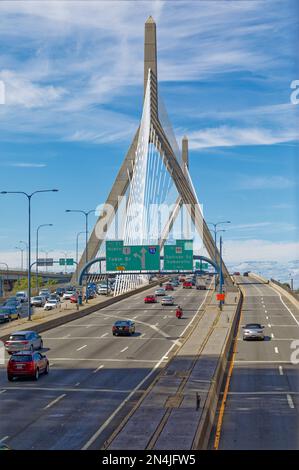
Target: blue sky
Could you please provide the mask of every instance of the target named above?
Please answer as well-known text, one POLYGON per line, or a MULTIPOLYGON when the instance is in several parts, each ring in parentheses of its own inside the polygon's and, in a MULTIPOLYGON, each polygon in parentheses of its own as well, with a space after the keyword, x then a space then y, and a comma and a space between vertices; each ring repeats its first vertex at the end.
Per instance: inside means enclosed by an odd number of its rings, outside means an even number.
MULTIPOLYGON (((54 223, 53 227, 41 232, 41 249, 49 250, 55 258, 66 251, 74 255, 76 233, 84 229, 83 218, 76 214, 65 214, 65 208, 91 210, 105 200, 140 119, 143 93, 143 45, 144 21, 151 14, 157 22, 159 88, 178 140, 186 133, 190 142, 190 171, 207 220, 231 219, 232 224, 225 234, 225 255, 228 262, 247 260, 299 260, 298 221, 298 106, 290 103, 291 81, 299 79, 298 60, 299 5, 297 1, 236 1, 219 1, 71 2, 0 2, 0 79, 5 85, 5 103, 0 106, 0 189, 32 191, 43 188, 59 188, 59 193, 42 195, 33 201, 33 228, 42 223, 54 223)), ((16 266, 20 261, 14 247, 27 237, 26 201, 19 196, 1 196, 0 260, 16 266)), ((97 220, 91 215, 91 225, 97 220)))

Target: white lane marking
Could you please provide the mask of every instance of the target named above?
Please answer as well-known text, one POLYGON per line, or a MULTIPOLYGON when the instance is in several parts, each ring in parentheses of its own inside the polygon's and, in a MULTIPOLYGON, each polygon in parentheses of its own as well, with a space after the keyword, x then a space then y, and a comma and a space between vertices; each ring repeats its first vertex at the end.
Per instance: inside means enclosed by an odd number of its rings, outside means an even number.
POLYGON ((267 324, 269 325, 267 326, 271 328, 271 324, 267 324))
POLYGON ((51 407, 59 401, 66 396, 66 394, 62 394, 43 408, 43 409, 47 409, 51 407))
POLYGON ((9 438, 8 434, 7 436, 6 436, 1 439, 0 438, 0 442, 3 442, 9 438))
MULTIPOLYGON (((63 335, 63 339, 66 339, 70 337, 72 335, 68 334, 64 336, 63 335)), ((46 339, 48 339, 47 337, 46 339)), ((49 339, 50 339, 50 338, 49 337, 49 339)))
POLYGON ((139 318, 138 317, 138 315, 137 315, 132 318, 133 319, 139 318))
POLYGON ((128 348, 128 346, 126 347, 120 351, 121 353, 125 352, 128 348))
POLYGON ((102 338, 106 337, 108 334, 108 332, 104 333, 101 337, 102 338))
POLYGON ((1 394, 5 393, 7 391, 5 390, 1 390, 0 393, 1 394))
MULTIPOLYGON (((299 327, 299 322, 296 318, 292 312, 282 299, 282 297, 280 293, 278 294, 282 303, 289 312, 294 320, 299 327)), ((272 289, 274 290, 273 287, 272 289)), ((276 290, 275 292, 277 293, 276 290)))
POLYGON ((266 319, 269 319, 268 315, 267 317, 266 315, 266 319))
POLYGON ((253 361, 247 360, 235 360, 234 362, 238 364, 264 364, 262 363, 269 364, 275 364, 279 363, 286 364, 290 364, 290 361, 280 360, 251 360, 253 361))
POLYGON ((294 409, 294 404, 292 398, 290 394, 287 394, 287 400, 290 408, 293 409, 294 409))
POLYGON ((278 366, 279 372, 280 375, 284 375, 283 368, 282 366, 278 366))
POLYGON ((140 337, 139 336, 140 340, 142 338, 144 338, 145 334, 146 333, 142 333, 140 337))
MULTIPOLYGON (((95 362, 93 361, 100 362, 126 362, 129 360, 125 359, 118 359, 90 358, 56 358, 55 356, 55 361, 71 361, 75 362, 82 361, 88 361, 95 362)), ((156 360, 138 359, 130 359, 129 362, 144 363, 157 363, 157 358, 156 360)))
POLYGON ((277 355, 279 352, 278 348, 276 347, 275 346, 274 350, 277 355))
POLYGON ((76 350, 79 351, 85 348, 86 347, 88 346, 86 345, 85 345, 81 346, 81 347, 76 350))
POLYGON ((80 382, 78 382, 74 385, 77 386, 81 385, 80 384, 80 382))
MULTIPOLYGON (((266 313, 268 313, 266 309, 265 312, 266 313)), ((268 318, 268 317, 267 316, 267 318, 268 318)))
MULTIPOLYGON (((120 404, 110 416, 91 437, 84 445, 81 450, 85 450, 89 448, 106 428, 114 418, 136 392, 149 378, 164 361, 164 357, 169 355, 169 354, 176 345, 179 340, 175 340, 172 345, 166 353, 155 365, 152 369, 136 386, 129 394, 120 404)), ((202 307, 206 300, 208 293, 209 295, 209 289, 206 294, 195 315, 194 315, 181 334, 180 337, 184 334, 187 329, 193 322, 199 313, 202 307)))
POLYGON ((72 387, 51 387, 53 388, 47 387, 25 387, 15 386, 11 388, 10 387, 9 391, 13 390, 28 391, 29 389, 32 391, 50 391, 55 392, 59 391, 68 392, 75 392, 79 393, 84 392, 89 393, 89 392, 93 393, 98 392, 103 393, 107 393, 112 394, 110 393, 122 394, 131 392, 132 389, 119 389, 97 388, 80 388, 80 389, 72 387))
POLYGON ((274 334, 272 332, 271 335, 272 339, 274 339, 274 334))
POLYGON ((55 365, 55 362, 51 363, 48 365, 51 367, 55 365))
POLYGON ((100 369, 104 368, 104 365, 100 365, 97 369, 92 372, 95 373, 99 371, 100 369))

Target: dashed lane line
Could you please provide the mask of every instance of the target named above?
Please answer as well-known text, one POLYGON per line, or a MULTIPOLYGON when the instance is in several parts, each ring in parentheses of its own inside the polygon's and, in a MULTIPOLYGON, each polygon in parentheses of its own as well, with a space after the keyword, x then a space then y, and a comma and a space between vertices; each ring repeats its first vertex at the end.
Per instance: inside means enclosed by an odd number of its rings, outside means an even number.
POLYGON ((120 351, 122 353, 126 351, 128 348, 128 346, 124 348, 120 351))
POLYGON ((292 398, 290 394, 287 394, 287 400, 290 408, 293 409, 294 409, 294 404, 292 398))
POLYGON ((79 351, 85 348, 86 347, 88 346, 86 345, 85 345, 81 346, 81 347, 76 350, 79 351))
POLYGON ((284 375, 283 368, 282 366, 278 366, 279 372, 280 375, 284 375))
POLYGON ((63 394, 61 395, 54 400, 52 401, 47 405, 43 408, 45 410, 50 408, 51 407, 66 396, 66 394, 63 394))
POLYGON ((104 368, 104 365, 100 365, 98 368, 93 371, 93 373, 96 373, 103 368, 104 368))
POLYGON ((278 348, 276 347, 275 346, 274 350, 277 355, 279 352, 278 348))

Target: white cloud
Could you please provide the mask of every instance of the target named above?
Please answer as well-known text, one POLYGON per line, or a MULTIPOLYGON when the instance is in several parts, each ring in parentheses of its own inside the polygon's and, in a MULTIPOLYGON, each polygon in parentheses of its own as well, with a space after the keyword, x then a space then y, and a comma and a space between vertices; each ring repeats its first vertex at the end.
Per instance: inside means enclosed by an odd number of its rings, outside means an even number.
POLYGON ((31 163, 21 162, 18 162, 14 163, 6 163, 2 164, 5 166, 9 166, 19 168, 43 168, 47 166, 46 164, 42 163, 31 163))
POLYGON ((299 255, 299 242, 274 242, 256 239, 249 240, 236 240, 232 241, 228 240, 224 242, 225 249, 224 256, 224 261, 232 263, 240 262, 248 260, 249 256, 251 260, 265 261, 270 260, 268 261, 284 262, 298 259, 299 255))
POLYGON ((272 189, 284 189, 291 188, 295 186, 295 181, 289 178, 278 176, 256 177, 246 177, 240 178, 238 182, 235 187, 241 190, 251 190, 272 189))
POLYGON ((191 132, 188 135, 190 149, 196 149, 214 147, 227 147, 257 145, 271 145, 284 142, 292 141, 298 139, 298 132, 296 129, 292 130, 288 129, 281 129, 279 133, 274 130, 259 128, 245 128, 225 126, 218 126, 220 127, 208 128, 191 132))

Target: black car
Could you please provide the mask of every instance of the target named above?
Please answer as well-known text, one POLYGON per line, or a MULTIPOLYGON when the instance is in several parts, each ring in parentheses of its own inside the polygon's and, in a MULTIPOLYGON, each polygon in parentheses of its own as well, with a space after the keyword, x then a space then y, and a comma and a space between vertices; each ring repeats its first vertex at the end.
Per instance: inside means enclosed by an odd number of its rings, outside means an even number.
POLYGON ((129 320, 120 320, 115 322, 112 328, 112 332, 114 336, 119 335, 133 335, 135 332, 135 324, 133 321, 129 320))
POLYGON ((62 297, 66 290, 66 289, 62 287, 58 287, 57 289, 56 287, 55 294, 58 295, 60 297, 62 297))

